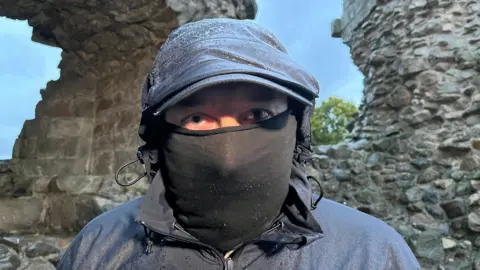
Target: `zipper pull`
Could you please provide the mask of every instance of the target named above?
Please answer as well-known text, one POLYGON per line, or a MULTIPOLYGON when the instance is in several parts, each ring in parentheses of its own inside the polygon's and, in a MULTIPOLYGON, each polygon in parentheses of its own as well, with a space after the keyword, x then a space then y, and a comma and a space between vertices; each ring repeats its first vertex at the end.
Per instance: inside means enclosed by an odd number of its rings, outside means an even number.
POLYGON ((153 251, 153 244, 154 244, 152 240, 149 237, 147 240, 147 246, 145 250, 145 253, 148 255, 152 253, 153 251))
POLYGON ((233 260, 229 257, 228 259, 227 257, 226 264, 226 269, 228 270, 232 270, 234 269, 234 265, 233 260))
MULTIPOLYGON (((146 254, 148 255, 152 253, 153 251, 153 247, 154 243, 152 239, 152 236, 154 232, 150 230, 149 232, 146 226, 144 226, 144 228, 147 240, 146 241, 147 245, 145 251, 146 254)), ((144 224, 143 221, 142 224, 144 224)))

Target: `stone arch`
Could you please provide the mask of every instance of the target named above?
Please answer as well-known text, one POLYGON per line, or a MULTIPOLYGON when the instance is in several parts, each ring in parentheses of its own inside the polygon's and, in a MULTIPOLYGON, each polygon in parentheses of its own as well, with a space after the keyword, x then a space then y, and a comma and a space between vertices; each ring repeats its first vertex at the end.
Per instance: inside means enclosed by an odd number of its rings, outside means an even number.
POLYGON ((168 0, 158 1, 142 0, 138 1, 56 0, 43 1, 37 0, 7 0, 0 3, 0 15, 13 19, 27 20, 33 28, 32 41, 62 48, 62 59, 59 65, 61 72, 59 80, 48 82, 46 89, 41 91, 42 100, 37 104, 34 119, 26 121, 16 142, 9 167, 15 178, 13 192, 2 196, 24 196, 17 199, 5 199, 0 205, 0 212, 7 213, 7 223, 0 224, 0 232, 13 228, 20 230, 66 230, 77 229, 99 213, 101 207, 126 200, 140 193, 123 189, 114 184, 113 175, 116 169, 126 162, 135 158, 136 148, 141 144, 136 131, 140 108, 140 88, 158 49, 172 30, 184 23, 210 17, 228 17, 240 19, 253 19, 257 13, 255 0, 221 0, 199 1, 168 0), (31 215, 23 218, 12 218, 16 214, 23 215, 25 203, 40 205, 31 215), (78 218, 68 217, 73 215, 77 214, 78 218))

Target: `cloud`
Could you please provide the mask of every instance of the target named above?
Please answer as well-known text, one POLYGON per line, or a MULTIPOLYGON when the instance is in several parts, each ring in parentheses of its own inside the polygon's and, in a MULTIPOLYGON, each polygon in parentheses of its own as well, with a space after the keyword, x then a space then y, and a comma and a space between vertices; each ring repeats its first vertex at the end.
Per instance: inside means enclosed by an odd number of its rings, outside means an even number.
MULTIPOLYGON (((339 97, 354 104, 358 107, 360 105, 363 94, 363 75, 354 75, 354 77, 350 78, 344 83, 339 85, 330 95, 331 96, 339 97)), ((326 97, 321 100, 327 99, 326 97)))
POLYGON ((19 125, 13 126, 2 125, 4 124, 0 125, 1 130, 0 137, 0 160, 3 159, 10 159, 11 157, 12 152, 14 143, 21 129, 21 127, 17 126, 19 125))
POLYGON ((43 88, 49 80, 56 80, 59 76, 58 64, 61 59, 61 50, 57 48, 51 47, 37 43, 31 41, 32 28, 24 21, 17 21, 4 18, 0 18, 0 84, 2 88, 0 102, 0 159, 10 158, 14 142, 18 136, 25 120, 34 118, 35 107, 41 97, 39 91, 43 88))
MULTIPOLYGON (((4 18, 0 18, 0 51, 0 74, 16 75, 29 78, 29 80, 48 80, 58 78, 60 72, 56 68, 60 60, 61 49, 37 43, 31 42, 31 36, 32 28, 24 21, 17 21, 4 18)), ((39 85, 39 88, 43 86, 39 85)))
POLYGON ((17 20, 9 19, 4 17, 0 17, 0 22, 2 26, 2 28, 0 28, 0 34, 13 35, 23 38, 27 40, 30 40, 31 36, 31 30, 32 29, 25 20, 17 20), (30 29, 28 32, 24 30, 28 28, 30 29))
POLYGON ((358 106, 360 105, 363 95, 364 82, 363 84, 364 76, 358 69, 355 65, 351 64, 346 66, 341 64, 342 71, 336 74, 333 74, 331 78, 325 86, 321 88, 321 92, 319 96, 319 100, 326 100, 329 96, 333 96, 338 97, 351 102, 358 106))
POLYGON ((363 82, 363 76, 351 60, 349 48, 341 40, 331 37, 331 21, 342 16, 343 5, 342 1, 338 0, 327 1, 305 0, 300 4, 289 0, 258 0, 259 11, 255 21, 272 31, 284 44, 292 58, 316 77, 319 82, 321 89, 318 104, 330 96, 336 96, 359 105, 362 96, 363 82))

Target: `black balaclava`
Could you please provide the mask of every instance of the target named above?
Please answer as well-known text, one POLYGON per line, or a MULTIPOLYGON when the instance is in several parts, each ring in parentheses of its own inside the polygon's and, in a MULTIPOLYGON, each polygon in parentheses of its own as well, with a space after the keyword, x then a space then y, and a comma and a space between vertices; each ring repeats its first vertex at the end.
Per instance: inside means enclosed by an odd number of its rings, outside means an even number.
POLYGON ((178 223, 189 233, 204 243, 212 246, 223 252, 229 251, 239 245, 260 235, 268 229, 279 215, 288 192, 291 173, 293 152, 295 147, 297 124, 295 117, 288 111, 261 122, 246 126, 222 128, 208 131, 192 131, 166 123, 166 135, 162 140, 160 168, 165 183, 167 200, 173 209, 178 223))

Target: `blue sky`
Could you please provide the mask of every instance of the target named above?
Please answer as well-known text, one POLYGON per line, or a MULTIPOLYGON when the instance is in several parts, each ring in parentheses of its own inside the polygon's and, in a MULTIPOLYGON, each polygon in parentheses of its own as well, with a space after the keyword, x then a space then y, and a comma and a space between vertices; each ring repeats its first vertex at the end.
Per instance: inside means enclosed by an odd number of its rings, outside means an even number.
MULTIPOLYGON (((259 11, 255 21, 273 31, 285 45, 294 59, 315 75, 321 86, 320 102, 331 96, 339 97, 353 102, 358 105, 362 96, 363 76, 352 62, 348 47, 342 43, 340 39, 331 38, 330 25, 332 20, 341 17, 343 1, 339 0, 320 1, 316 0, 303 0, 301 5, 293 4, 291 0, 257 0, 259 11)), ((31 37, 32 28, 24 21, 16 21, 0 17, 0 85, 4 88, 0 92, 0 159, 11 159, 12 148, 25 120, 34 118, 35 107, 40 98, 40 89, 44 88, 48 81, 58 79, 59 75, 58 65, 61 59, 61 50, 59 49, 32 42, 31 37)))

